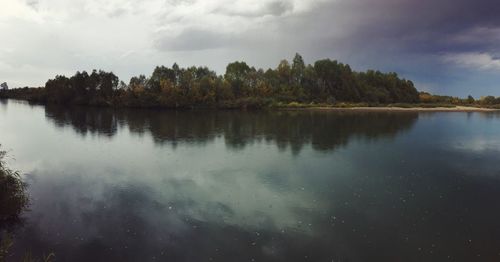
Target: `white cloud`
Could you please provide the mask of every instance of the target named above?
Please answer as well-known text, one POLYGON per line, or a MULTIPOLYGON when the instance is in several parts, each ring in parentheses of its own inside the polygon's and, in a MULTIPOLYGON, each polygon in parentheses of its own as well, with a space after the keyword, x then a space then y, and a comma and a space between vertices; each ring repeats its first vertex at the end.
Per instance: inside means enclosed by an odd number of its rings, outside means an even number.
MULTIPOLYGON (((181 66, 202 65, 223 73, 228 62, 243 60, 257 67, 275 67, 282 58, 291 58, 297 52, 301 53, 308 62, 323 58, 333 58, 352 65, 356 69, 372 68, 400 72, 422 82, 432 82, 414 76, 430 70, 443 59, 450 63, 479 67, 483 69, 498 69, 498 60, 479 52, 495 53, 500 32, 485 18, 478 16, 478 20, 468 20, 459 25, 463 30, 447 31, 448 26, 443 26, 453 12, 443 17, 440 12, 425 18, 416 12, 415 1, 369 0, 181 0, 0 0, 0 62, 0 82, 7 81, 11 87, 43 85, 47 79, 57 74, 69 74, 78 70, 104 69, 115 73, 126 82, 131 76, 142 74, 149 75, 156 65, 171 65, 177 61, 181 66), (444 58, 435 56, 443 51, 449 53, 444 58), (464 50, 477 52, 463 54, 464 50)), ((435 5, 434 1, 426 0, 421 2, 422 8, 435 5)), ((464 0, 452 5, 476 7, 464 0)), ((445 6, 451 5, 451 0, 446 0, 445 6)))
POLYGON ((443 61, 457 65, 469 68, 481 70, 500 70, 500 59, 495 57, 488 53, 479 53, 471 52, 469 53, 455 53, 447 54, 443 55, 443 61))
POLYGON ((296 0, 147 0, 141 1, 127 0, 2 0, 0 11, 0 60, 3 64, 0 68, 0 80, 8 82, 11 86, 42 85, 49 77, 79 70, 90 70, 97 68, 114 71, 126 82, 132 75, 147 74, 158 64, 170 65, 177 61, 182 65, 207 65, 221 72, 228 62, 240 59, 256 62, 258 66, 272 66, 284 57, 289 57, 299 49, 297 44, 285 43, 292 37, 289 32, 283 33, 280 26, 305 13, 312 11, 325 0, 300 1, 296 0))

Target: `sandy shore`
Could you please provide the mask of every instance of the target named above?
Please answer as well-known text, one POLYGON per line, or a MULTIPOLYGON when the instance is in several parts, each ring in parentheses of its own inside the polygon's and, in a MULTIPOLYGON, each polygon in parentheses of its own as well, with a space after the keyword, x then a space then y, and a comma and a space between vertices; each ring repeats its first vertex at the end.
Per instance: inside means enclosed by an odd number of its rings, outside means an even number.
POLYGON ((499 109, 481 108, 475 107, 457 106, 455 107, 439 107, 431 108, 415 107, 411 108, 395 107, 355 107, 347 108, 325 107, 319 107, 305 108, 303 109, 322 110, 348 111, 398 111, 421 112, 493 112, 500 111, 499 109))

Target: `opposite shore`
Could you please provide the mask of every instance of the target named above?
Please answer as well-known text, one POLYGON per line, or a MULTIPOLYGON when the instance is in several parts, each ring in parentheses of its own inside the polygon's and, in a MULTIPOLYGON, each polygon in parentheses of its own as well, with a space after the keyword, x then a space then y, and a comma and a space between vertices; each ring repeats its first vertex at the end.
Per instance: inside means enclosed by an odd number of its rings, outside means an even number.
POLYGON ((350 66, 334 60, 326 59, 319 60, 312 64, 306 64, 300 55, 296 54, 291 63, 283 59, 275 69, 258 69, 238 61, 229 63, 226 68, 226 72, 222 75, 206 67, 194 67, 182 68, 175 64, 171 67, 157 66, 149 77, 142 75, 131 78, 128 84, 122 81, 112 72, 93 70, 90 74, 84 71, 76 73, 70 77, 59 75, 47 81, 43 87, 9 89, 6 83, 1 85, 0 98, 23 99, 32 103, 127 108, 204 109, 299 109, 324 110, 392 111, 449 111, 470 112, 475 111, 486 112, 500 110, 500 97, 486 96, 476 99, 470 95, 465 98, 437 95, 418 91, 412 81, 402 78, 396 73, 387 73, 371 70, 360 72, 352 70, 350 66))
POLYGON ((336 111, 375 111, 398 112, 496 112, 500 112, 500 109, 489 108, 475 107, 464 106, 448 107, 402 107, 380 106, 374 107, 316 107, 294 108, 288 108, 284 107, 279 109, 286 110, 313 110, 336 111))
MULTIPOLYGON (((406 104, 401 106, 399 105, 384 105, 374 106, 350 104, 330 105, 317 105, 305 104, 291 103, 289 104, 281 104, 277 106, 273 106, 260 108, 252 108, 250 109, 265 110, 303 111, 345 111, 376 112, 500 112, 500 108, 492 108, 470 105, 466 106, 460 105, 438 105, 406 104)), ((91 105, 89 107, 102 107, 123 108, 152 109, 179 110, 205 109, 220 110, 236 110, 247 109, 245 108, 205 108, 201 107, 185 108, 181 108, 175 109, 171 108, 151 107, 133 107, 113 106, 91 105)), ((11 100, 24 101, 28 103, 42 105, 48 105, 45 103, 32 102, 26 99, 14 98, 2 98, 6 100, 11 100)), ((62 105, 65 106, 70 106, 87 107, 90 105, 62 105)))

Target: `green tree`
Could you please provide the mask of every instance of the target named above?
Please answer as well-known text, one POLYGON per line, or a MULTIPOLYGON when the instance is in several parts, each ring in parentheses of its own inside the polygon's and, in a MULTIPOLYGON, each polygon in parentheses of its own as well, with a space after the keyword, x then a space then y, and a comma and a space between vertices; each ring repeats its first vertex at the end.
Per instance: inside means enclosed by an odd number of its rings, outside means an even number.
MULTIPOLYGON (((349 65, 328 59, 316 61, 313 65, 305 63, 301 55, 296 53, 291 64, 286 60, 282 60, 276 68, 264 70, 251 67, 244 62, 234 62, 227 65, 225 74, 221 77, 207 67, 193 67, 182 68, 176 63, 170 68, 163 66, 157 66, 149 78, 143 75, 132 77, 127 85, 111 72, 93 70, 89 75, 86 71, 78 72, 70 78, 58 76, 46 82, 45 88, 38 89, 30 88, 2 91, 2 97, 26 98, 32 101, 51 103, 103 105, 186 108, 198 106, 208 107, 259 107, 268 105, 273 102, 289 103, 294 102, 310 103, 363 102, 384 104, 402 102, 406 103, 425 102, 465 103, 465 99, 419 93, 412 82, 401 77, 395 73, 383 73, 379 71, 369 70, 365 72, 355 72, 349 65)), ((482 103, 489 104, 500 103, 500 99, 493 98, 481 99, 482 103)))
POLYGON ((469 104, 474 104, 475 102, 475 100, 470 94, 467 98, 466 102, 469 104))
POLYGON ((226 72, 224 78, 230 83, 233 90, 234 96, 241 97, 245 92, 246 86, 247 76, 252 69, 244 62, 240 62, 236 61, 237 62, 230 63, 226 68, 226 72))
POLYGON ((298 86, 302 85, 304 80, 306 67, 303 59, 301 55, 297 53, 296 53, 295 57, 294 57, 291 71, 293 83, 297 86, 298 86))

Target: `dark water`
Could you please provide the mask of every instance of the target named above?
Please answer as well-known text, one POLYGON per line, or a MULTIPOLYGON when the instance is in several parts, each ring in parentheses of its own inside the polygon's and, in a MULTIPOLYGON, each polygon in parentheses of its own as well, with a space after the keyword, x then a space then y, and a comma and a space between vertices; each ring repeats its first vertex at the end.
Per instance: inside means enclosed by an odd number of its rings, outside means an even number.
POLYGON ((500 261, 500 115, 492 113, 419 113, 282 112, 181 112, 48 107, 32 106, 16 101, 1 101, 0 106, 0 141, 3 149, 10 150, 9 166, 23 172, 29 187, 31 206, 23 215, 21 224, 16 227, 12 262, 28 250, 37 255, 54 252, 59 261, 500 261))

